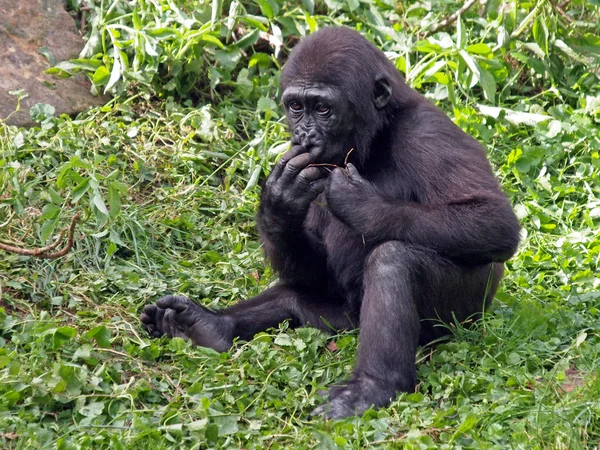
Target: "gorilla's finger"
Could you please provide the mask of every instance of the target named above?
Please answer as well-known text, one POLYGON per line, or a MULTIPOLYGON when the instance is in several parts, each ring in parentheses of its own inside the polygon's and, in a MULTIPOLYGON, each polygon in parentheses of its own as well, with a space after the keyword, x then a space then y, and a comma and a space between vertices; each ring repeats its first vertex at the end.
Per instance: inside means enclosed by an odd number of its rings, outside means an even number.
POLYGON ((294 179, 299 172, 306 168, 307 165, 310 164, 312 157, 307 153, 303 153, 293 158, 286 164, 285 169, 282 174, 280 178, 280 182, 286 185, 294 179))
POLYGON ((311 183, 309 187, 311 191, 317 195, 321 193, 325 190, 326 182, 326 181, 321 179, 311 183))
POLYGON ((337 167, 333 169, 332 175, 338 177, 344 176, 345 174, 343 169, 339 167, 337 167))
POLYGON ((143 324, 148 325, 150 325, 154 323, 154 317, 146 314, 147 313, 142 313, 140 316, 140 320, 143 324))
POLYGON ((347 178, 342 168, 335 168, 332 172, 329 178, 328 177, 329 181, 328 185, 330 188, 332 184, 339 185, 337 186, 338 188, 340 184, 344 183, 347 178))
POLYGON ((147 304, 149 305, 145 305, 143 309, 143 315, 145 315, 152 318, 156 315, 157 306, 154 304, 147 304))
POLYGON ((177 296, 169 295, 164 297, 163 297, 156 302, 157 306, 164 309, 171 309, 177 312, 181 312, 188 308, 192 302, 187 297, 181 296, 177 296))
POLYGON ((351 178, 358 178, 360 179, 361 177, 358 171, 355 166, 351 163, 348 163, 347 166, 348 174, 349 174, 351 178))
POLYGON ((307 167, 300 172, 296 179, 296 183, 302 186, 308 186, 308 185, 322 177, 321 171, 316 167, 307 167))
POLYGON ((288 162, 296 156, 306 151, 304 147, 300 145, 295 145, 289 150, 281 156, 281 157, 271 172, 269 179, 276 180, 280 177, 282 173, 288 162))
POLYGON ((312 418, 323 415, 329 411, 331 407, 328 402, 324 404, 319 406, 312 411, 309 415, 312 418))

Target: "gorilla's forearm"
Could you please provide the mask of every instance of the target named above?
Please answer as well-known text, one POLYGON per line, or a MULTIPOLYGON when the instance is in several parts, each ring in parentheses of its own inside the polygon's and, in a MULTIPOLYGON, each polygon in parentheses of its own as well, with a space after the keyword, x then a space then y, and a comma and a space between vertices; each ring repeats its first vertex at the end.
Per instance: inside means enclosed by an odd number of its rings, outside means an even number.
POLYGON ((378 243, 393 240, 398 240, 433 249, 451 259, 472 264, 505 261, 515 253, 519 240, 519 224, 506 199, 499 195, 485 198, 473 198, 454 203, 442 205, 424 205, 411 202, 386 200, 382 198, 371 201, 369 205, 356 212, 354 228, 369 241, 378 243))
POLYGON ((277 227, 269 228, 264 218, 259 215, 258 227, 265 254, 282 281, 294 285, 306 286, 323 285, 327 283, 324 250, 319 242, 307 231, 300 227, 291 226, 285 229, 277 227))

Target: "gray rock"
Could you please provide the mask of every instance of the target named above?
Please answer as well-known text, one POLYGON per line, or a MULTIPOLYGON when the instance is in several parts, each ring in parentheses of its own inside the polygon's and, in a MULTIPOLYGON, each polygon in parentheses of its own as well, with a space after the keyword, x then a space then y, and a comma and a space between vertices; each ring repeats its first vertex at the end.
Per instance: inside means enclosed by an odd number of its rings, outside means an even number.
POLYGON ((57 115, 64 113, 73 114, 80 112, 90 106, 104 104, 107 99, 93 96, 90 92, 90 83, 83 73, 65 80, 42 72, 52 66, 43 54, 52 55, 56 63, 77 57, 84 45, 73 20, 65 10, 62 0, 0 0, 0 118, 4 119, 15 110, 18 98, 8 92, 24 89, 29 96, 22 100, 20 111, 9 118, 7 122, 12 125, 23 126, 33 126, 28 110, 37 103, 46 103, 54 106, 57 115))

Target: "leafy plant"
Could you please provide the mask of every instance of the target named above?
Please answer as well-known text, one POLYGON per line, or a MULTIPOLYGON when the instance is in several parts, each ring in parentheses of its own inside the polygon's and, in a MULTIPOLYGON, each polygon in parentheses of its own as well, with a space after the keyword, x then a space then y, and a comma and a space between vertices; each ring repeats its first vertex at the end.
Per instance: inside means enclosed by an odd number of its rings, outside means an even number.
POLYGON ((57 117, 49 104, 31 109, 38 126, 21 130, 0 122, 0 242, 31 250, 51 244, 76 213, 83 214, 68 255, 52 261, 0 251, 0 438, 2 448, 314 448, 435 448, 591 448, 600 445, 599 372, 600 256, 600 97, 598 78, 598 7, 584 0, 444 3, 338 0, 296 2, 71 0, 68 4, 85 26, 87 43, 80 58, 58 64, 49 71, 61 76, 83 71, 93 81, 93 91, 114 93, 112 101, 75 118, 57 117), (289 141, 278 100, 278 72, 297 39, 321 27, 334 24, 355 27, 387 53, 411 84, 445 109, 458 125, 487 146, 492 163, 523 224, 520 253, 507 265, 507 273, 493 310, 473 326, 449 325, 455 338, 420 352, 418 392, 400 395, 390 407, 344 422, 307 421, 306 412, 322 401, 317 391, 344 379, 353 364, 357 332, 329 337, 310 329, 290 330, 284 325, 220 355, 178 340, 149 340, 136 320, 142 306, 165 292, 181 291, 215 308, 256 294, 274 280, 270 269, 265 267, 254 225, 260 182, 289 141))

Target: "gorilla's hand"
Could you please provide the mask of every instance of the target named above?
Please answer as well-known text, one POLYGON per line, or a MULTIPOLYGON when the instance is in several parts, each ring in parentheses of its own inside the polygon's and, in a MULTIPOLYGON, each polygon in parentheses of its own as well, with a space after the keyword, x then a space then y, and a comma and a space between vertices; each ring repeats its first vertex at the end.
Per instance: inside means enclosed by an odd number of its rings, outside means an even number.
POLYGON ((156 304, 146 305, 140 317, 142 323, 152 337, 159 337, 165 334, 170 337, 179 337, 185 339, 191 339, 195 345, 212 348, 220 352, 226 351, 232 346, 232 323, 229 317, 215 313, 185 297, 168 295, 158 300, 156 304))
POLYGON ((284 229, 291 224, 302 224, 311 203, 324 189, 325 183, 322 172, 316 167, 307 167, 313 162, 313 158, 304 147, 296 145, 283 155, 274 168, 267 180, 263 193, 260 210, 260 220, 264 221, 267 228, 275 227, 284 229))
POLYGON ((347 166, 347 173, 340 168, 335 169, 329 178, 326 194, 327 203, 330 210, 338 219, 360 232, 366 221, 371 220, 366 216, 365 211, 373 211, 375 207, 373 203, 379 201, 381 198, 373 185, 368 181, 361 177, 354 165, 349 163, 347 166))

